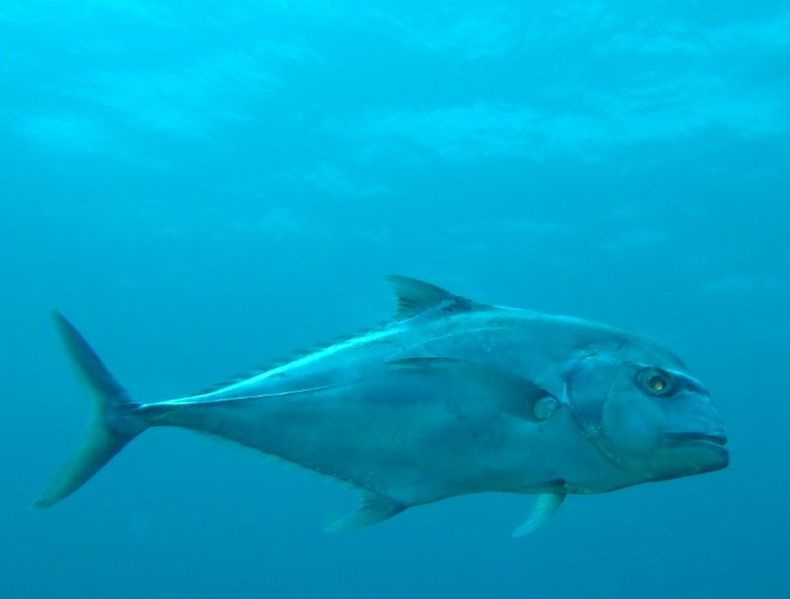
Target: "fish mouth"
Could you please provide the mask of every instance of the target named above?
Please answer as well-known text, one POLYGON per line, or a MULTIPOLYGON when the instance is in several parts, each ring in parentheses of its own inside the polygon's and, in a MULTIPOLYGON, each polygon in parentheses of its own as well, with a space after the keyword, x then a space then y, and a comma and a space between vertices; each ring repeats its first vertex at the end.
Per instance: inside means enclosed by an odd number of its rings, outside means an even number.
POLYGON ((713 432, 684 431, 664 433, 665 440, 669 442, 670 447, 679 449, 683 448, 687 448, 691 449, 695 448, 703 450, 711 456, 715 456, 714 461, 716 465, 706 469, 716 469, 726 467, 729 463, 729 452, 725 446, 728 442, 726 435, 722 432, 713 432))
POLYGON ((665 433, 665 438, 679 444, 683 444, 692 443, 696 444, 699 442, 708 443, 722 447, 727 444, 727 438, 725 434, 719 433, 689 431, 687 432, 673 432, 665 433))

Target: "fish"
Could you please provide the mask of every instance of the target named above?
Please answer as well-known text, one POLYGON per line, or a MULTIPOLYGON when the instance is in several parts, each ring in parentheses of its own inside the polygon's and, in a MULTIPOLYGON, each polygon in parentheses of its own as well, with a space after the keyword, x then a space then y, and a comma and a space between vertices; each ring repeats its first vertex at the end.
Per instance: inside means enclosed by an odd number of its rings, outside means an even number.
POLYGON ((115 378, 78 330, 61 313, 54 312, 54 321, 73 365, 92 393, 95 416, 83 446, 36 502, 37 507, 51 507, 79 489, 134 438, 151 427, 180 427, 230 440, 351 485, 362 493, 358 508, 326 527, 331 532, 351 530, 381 522, 414 507, 457 496, 490 492, 513 493, 537 496, 526 520, 512 532, 515 537, 531 534, 553 516, 568 495, 603 493, 647 482, 661 481, 724 469, 729 463, 726 428, 706 389, 675 353, 646 337, 597 322, 478 302, 424 281, 400 275, 387 276, 398 302, 395 317, 374 327, 216 385, 198 393, 153 403, 137 402, 115 378))

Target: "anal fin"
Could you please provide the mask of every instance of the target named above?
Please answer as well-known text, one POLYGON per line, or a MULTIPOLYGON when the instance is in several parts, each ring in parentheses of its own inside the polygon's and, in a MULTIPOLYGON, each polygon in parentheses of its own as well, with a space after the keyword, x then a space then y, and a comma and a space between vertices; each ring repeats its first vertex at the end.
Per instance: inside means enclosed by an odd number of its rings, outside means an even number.
POLYGON ((366 492, 362 499, 361 504, 357 510, 335 521, 326 528, 326 532, 340 532, 362 528, 383 521, 404 511, 408 507, 382 494, 366 492))

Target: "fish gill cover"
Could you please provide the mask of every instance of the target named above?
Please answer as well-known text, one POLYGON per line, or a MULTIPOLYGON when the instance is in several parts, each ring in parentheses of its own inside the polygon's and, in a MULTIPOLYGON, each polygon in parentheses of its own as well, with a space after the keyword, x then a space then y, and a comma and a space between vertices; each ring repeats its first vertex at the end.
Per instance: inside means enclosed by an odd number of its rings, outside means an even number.
POLYGON ((7 597, 347 597, 700 596, 787 597, 788 395, 785 384, 790 323, 790 163, 790 14, 786 2, 295 2, 194 2, 7 0, 0 5, 0 265, 4 416, 0 425, 5 483, 0 505, 0 586, 7 597), (170 429, 147 431, 74 497, 43 513, 30 504, 90 420, 90 407, 57 342, 48 313, 54 307, 75 320, 133 396, 153 402, 177 397, 288 351, 378 322, 394 309, 382 275, 395 272, 431 281, 475 300, 590 318, 647 335, 677 352, 707 389, 727 424, 732 464, 724 471, 569 499, 550 524, 518 543, 505 534, 530 509, 530 496, 506 494, 470 495, 411 510, 369 529, 335 536, 322 533, 323 526, 348 512, 357 495, 343 486, 234 445, 170 429))

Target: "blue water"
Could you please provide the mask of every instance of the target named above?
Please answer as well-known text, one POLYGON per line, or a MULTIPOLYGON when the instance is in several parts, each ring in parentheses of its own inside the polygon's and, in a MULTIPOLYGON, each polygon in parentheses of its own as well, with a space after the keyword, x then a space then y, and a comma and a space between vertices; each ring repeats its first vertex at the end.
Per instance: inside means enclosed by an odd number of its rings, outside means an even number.
POLYGON ((3 417, 0 421, 0 595, 10 598, 409 597, 789 597, 790 515, 788 348, 790 340, 790 12, 786 1, 606 2, 306 2, 102 0, 87 2, 5 0, 0 6, 0 309, 3 417), (729 426, 732 465, 724 471, 600 495, 570 498, 553 520, 531 537, 516 543, 508 535, 529 510, 529 497, 490 495, 459 498, 416 509, 356 534, 326 535, 321 528, 356 504, 355 494, 337 483, 227 443, 177 430, 153 430, 140 437, 80 492, 49 511, 35 512, 30 504, 80 439, 91 414, 86 392, 74 376, 52 329, 48 311, 57 307, 72 318, 135 397, 151 401, 198 389, 243 368, 386 318, 394 305, 382 275, 395 272, 424 278, 476 299, 602 320, 653 336, 679 352, 711 392, 729 426))

